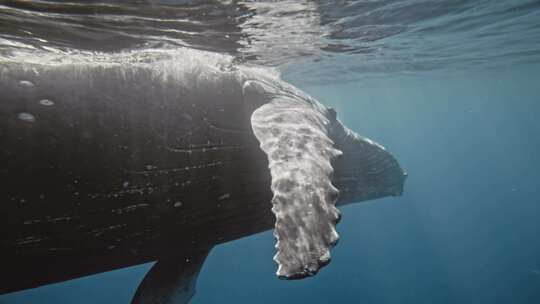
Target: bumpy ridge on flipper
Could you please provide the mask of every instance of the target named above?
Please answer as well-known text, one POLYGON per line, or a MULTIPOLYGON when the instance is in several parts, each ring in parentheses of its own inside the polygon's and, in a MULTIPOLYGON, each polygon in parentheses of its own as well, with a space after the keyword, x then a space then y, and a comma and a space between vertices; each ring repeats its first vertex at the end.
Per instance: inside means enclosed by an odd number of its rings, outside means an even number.
POLYGON ((274 232, 277 241, 276 246, 277 252, 274 258, 278 265, 277 276, 286 279, 297 279, 316 274, 318 270, 330 262, 330 248, 336 244, 339 238, 335 226, 341 216, 335 205, 338 198, 338 191, 331 183, 333 172, 331 161, 342 153, 335 149, 332 141, 328 136, 327 126, 331 123, 321 110, 308 103, 304 103, 289 97, 278 97, 254 111, 251 119, 254 133, 261 144, 261 148, 267 155, 272 178, 273 204, 272 210, 276 217, 274 232))

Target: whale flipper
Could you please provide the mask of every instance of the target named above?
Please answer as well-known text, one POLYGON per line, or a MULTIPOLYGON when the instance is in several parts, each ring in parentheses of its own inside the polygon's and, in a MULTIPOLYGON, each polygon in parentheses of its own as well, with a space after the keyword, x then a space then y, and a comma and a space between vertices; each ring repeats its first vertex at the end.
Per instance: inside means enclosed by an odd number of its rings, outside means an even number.
POLYGON ((323 108, 319 105, 298 101, 290 96, 279 96, 256 110, 251 117, 253 131, 268 159, 272 179, 271 186, 273 193, 272 210, 276 218, 274 233, 277 241, 276 246, 277 252, 274 258, 278 265, 277 276, 284 279, 298 279, 316 274, 318 270, 330 261, 330 248, 337 243, 339 237, 334 227, 341 215, 335 206, 338 197, 338 191, 331 183, 334 170, 331 161, 342 153, 335 149, 328 133, 328 127, 332 122, 332 111, 323 108))
POLYGON ((210 249, 178 255, 159 260, 154 265, 146 275, 140 284, 131 302, 133 304, 183 304, 188 303, 195 293, 197 277, 202 266, 210 250, 210 249))

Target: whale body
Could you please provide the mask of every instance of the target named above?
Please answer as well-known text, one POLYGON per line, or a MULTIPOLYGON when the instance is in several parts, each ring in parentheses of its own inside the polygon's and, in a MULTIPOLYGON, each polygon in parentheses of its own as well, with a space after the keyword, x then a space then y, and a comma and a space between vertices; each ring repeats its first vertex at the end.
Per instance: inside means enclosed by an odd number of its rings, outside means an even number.
POLYGON ((179 50, 173 55, 156 51, 146 53, 160 59, 152 60, 136 52, 104 56, 94 54, 26 56, 22 54, 0 59, 0 165, 1 203, 0 293, 6 293, 152 261, 158 261, 145 278, 134 297, 133 303, 187 303, 193 294, 198 272, 212 246, 273 228, 277 252, 274 259, 278 265, 277 276, 286 279, 298 279, 313 275, 330 261, 330 249, 339 240, 335 227, 340 218, 339 205, 402 194, 405 174, 394 157, 378 144, 351 131, 342 125, 335 112, 284 81, 267 69, 237 64, 227 56, 192 50, 179 50))

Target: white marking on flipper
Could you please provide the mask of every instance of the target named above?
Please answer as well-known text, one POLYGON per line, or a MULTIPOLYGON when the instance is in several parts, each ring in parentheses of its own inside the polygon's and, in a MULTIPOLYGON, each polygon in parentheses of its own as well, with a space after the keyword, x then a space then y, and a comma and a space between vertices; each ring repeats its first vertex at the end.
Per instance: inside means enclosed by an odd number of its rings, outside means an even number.
POLYGON ((335 225, 341 216, 335 206, 338 196, 338 191, 331 183, 333 172, 331 161, 341 153, 335 149, 326 127, 330 123, 323 113, 311 104, 288 97, 279 97, 259 108, 253 114, 251 120, 254 133, 261 145, 262 150, 267 154, 272 178, 273 204, 272 210, 276 217, 274 233, 277 241, 276 246, 277 252, 274 258, 278 265, 277 275, 281 278, 295 279, 313 275, 323 266, 330 262, 330 248, 337 243, 339 237, 335 229, 335 225))

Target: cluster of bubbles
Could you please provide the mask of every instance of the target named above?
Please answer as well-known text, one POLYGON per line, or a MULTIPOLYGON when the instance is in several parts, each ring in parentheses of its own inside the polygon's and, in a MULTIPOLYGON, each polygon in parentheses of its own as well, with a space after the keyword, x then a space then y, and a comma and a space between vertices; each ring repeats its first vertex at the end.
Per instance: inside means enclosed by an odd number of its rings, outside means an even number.
MULTIPOLYGON (((28 112, 21 112, 17 114, 18 119, 22 121, 32 123, 36 121, 36 117, 32 114, 28 112)), ((26 88, 34 88, 35 86, 36 85, 32 82, 27 80, 21 80, 20 82, 19 80, 19 85, 26 88)), ((39 102, 40 105, 48 107, 53 106, 55 104, 52 100, 48 99, 40 99, 39 102)))

